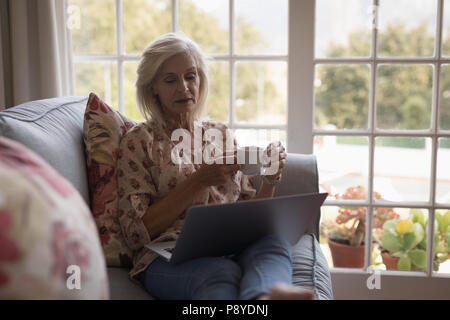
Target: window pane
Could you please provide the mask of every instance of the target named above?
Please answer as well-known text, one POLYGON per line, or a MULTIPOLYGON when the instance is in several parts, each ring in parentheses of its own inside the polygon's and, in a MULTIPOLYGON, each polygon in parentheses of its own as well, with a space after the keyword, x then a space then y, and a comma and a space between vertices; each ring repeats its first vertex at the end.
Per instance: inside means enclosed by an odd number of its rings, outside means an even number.
POLYGON ((444 0, 443 24, 442 29, 442 55, 445 56, 450 56, 450 0, 444 0))
POLYGON ((431 118, 432 92, 432 87, 433 67, 429 65, 381 65, 378 67, 376 107, 377 127, 383 129, 426 129, 430 128, 431 118))
POLYGON ((76 54, 110 54, 116 52, 115 17, 115 0, 69 0, 69 10, 73 9, 69 14, 69 18, 73 15, 79 15, 79 25, 75 25, 71 28, 73 52, 76 54))
POLYGON ((374 8, 372 4, 373 0, 316 0, 316 7, 315 32, 315 58, 336 57, 344 57, 369 56, 371 47, 371 33, 374 8))
POLYGON ((237 121, 243 123, 270 124, 286 124, 287 94, 287 68, 285 62, 240 62, 236 64, 236 95, 235 108, 237 121))
POLYGON ((445 273, 450 274, 450 255, 448 254, 450 251, 450 210, 436 210, 435 215, 435 223, 438 222, 435 229, 434 244, 434 248, 435 254, 433 264, 433 271, 440 273, 445 273))
POLYGON ((235 37, 237 54, 287 54, 288 32, 288 0, 267 0, 263 1, 255 0, 240 0, 235 2, 236 28, 236 33, 235 37))
POLYGON ((270 142, 276 141, 280 141, 286 148, 286 131, 277 129, 235 129, 234 133, 238 143, 240 147, 247 146, 255 146, 264 148, 267 147, 270 142))
POLYGON ((378 192, 383 199, 393 201, 429 201, 429 178, 431 163, 431 139, 427 138, 381 137, 383 138, 376 138, 375 145, 374 176, 374 191, 378 192))
POLYGON ((136 98, 136 88, 135 84, 137 76, 136 71, 138 66, 138 62, 124 62, 124 91, 125 111, 125 115, 131 119, 138 121, 145 121, 139 110, 137 105, 136 98))
POLYGON ((365 249, 364 245, 365 233, 365 225, 364 221, 366 208, 348 206, 344 207, 328 206, 321 206, 321 212, 320 235, 320 246, 328 262, 329 268, 363 268, 365 264, 365 249), (350 246, 350 242, 355 245, 350 246))
POLYGON ((434 55, 434 47, 436 27, 437 7, 437 1, 423 0, 398 0, 394 1, 386 0, 380 0, 378 17, 379 25, 379 41, 378 54, 381 56, 430 56, 434 55))
POLYGON ((124 40, 125 52, 130 53, 140 54, 149 43, 161 35, 171 32, 171 0, 127 0, 123 2, 123 20, 124 40))
POLYGON ((368 165, 369 157, 368 138, 359 136, 315 136, 314 141, 314 154, 316 155, 319 173, 319 185, 322 192, 329 192, 329 200, 333 197, 340 199, 344 198, 349 188, 353 188, 359 192, 358 199, 366 199, 368 176, 368 165))
POLYGON ((314 99, 315 103, 315 127, 322 129, 362 129, 367 128, 368 124, 369 88, 369 65, 317 65, 315 72, 314 89, 315 95, 314 99))
POLYGON ((179 3, 179 24, 180 30, 197 42, 197 43, 205 53, 228 53, 229 33, 229 0, 181 0, 179 3))
POLYGON ((209 88, 209 94, 207 102, 207 114, 212 120, 222 122, 228 122, 229 112, 229 64, 226 62, 209 62, 209 79, 210 83, 209 88))
POLYGON ((440 138, 439 140, 437 158, 436 195, 436 202, 441 203, 450 204, 450 148, 450 138, 440 138))
POLYGON ((439 125, 440 129, 446 130, 450 130, 450 65, 441 65, 440 84, 440 98, 439 121, 439 125))
POLYGON ((108 62, 79 62, 74 63, 75 83, 75 95, 88 96, 90 92, 94 92, 111 107, 118 110, 117 89, 117 68, 116 63, 108 62))
POLYGON ((387 208, 379 207, 374 210, 372 223, 373 227, 372 231, 373 239, 372 261, 373 269, 382 270, 421 271, 426 270, 426 238, 428 214, 428 210, 424 209, 398 208, 387 208))

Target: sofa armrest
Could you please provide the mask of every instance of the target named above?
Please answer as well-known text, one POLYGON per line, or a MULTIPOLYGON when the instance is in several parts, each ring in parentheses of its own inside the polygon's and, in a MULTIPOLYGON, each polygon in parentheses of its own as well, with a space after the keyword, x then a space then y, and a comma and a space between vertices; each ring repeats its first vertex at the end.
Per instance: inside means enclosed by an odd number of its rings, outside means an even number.
MULTIPOLYGON (((318 175, 316 157, 311 154, 302 154, 288 153, 287 156, 288 162, 283 171, 283 177, 281 183, 276 188, 275 193, 275 197, 282 196, 305 193, 315 193, 319 191, 318 182, 318 175)), ((315 234, 317 239, 319 239, 319 235, 320 211, 316 218, 306 232, 315 234)), ((258 191, 261 181, 260 176, 255 176, 254 181, 254 185, 258 191)))

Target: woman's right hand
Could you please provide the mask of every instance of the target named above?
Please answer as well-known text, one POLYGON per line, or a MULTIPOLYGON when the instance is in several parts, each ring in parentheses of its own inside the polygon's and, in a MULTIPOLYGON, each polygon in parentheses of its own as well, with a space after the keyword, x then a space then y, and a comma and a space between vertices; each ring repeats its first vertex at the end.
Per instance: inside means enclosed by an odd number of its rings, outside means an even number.
POLYGON ((198 170, 193 174, 193 178, 196 179, 199 184, 204 187, 215 186, 223 184, 233 175, 240 169, 240 164, 225 164, 225 159, 222 164, 212 163, 214 164, 202 164, 198 170))

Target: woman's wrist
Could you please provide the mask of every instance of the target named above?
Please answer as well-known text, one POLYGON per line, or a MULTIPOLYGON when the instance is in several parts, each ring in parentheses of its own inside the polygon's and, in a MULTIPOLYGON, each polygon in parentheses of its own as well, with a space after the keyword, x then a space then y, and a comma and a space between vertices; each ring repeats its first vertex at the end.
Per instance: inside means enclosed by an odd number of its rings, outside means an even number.
POLYGON ((262 176, 263 182, 267 184, 275 186, 276 185, 280 182, 281 182, 282 174, 281 170, 280 172, 276 174, 273 176, 268 176, 266 175, 262 176))
POLYGON ((207 187, 204 182, 201 178, 198 170, 197 170, 190 175, 189 178, 191 181, 191 187, 195 188, 196 189, 203 189, 207 187))

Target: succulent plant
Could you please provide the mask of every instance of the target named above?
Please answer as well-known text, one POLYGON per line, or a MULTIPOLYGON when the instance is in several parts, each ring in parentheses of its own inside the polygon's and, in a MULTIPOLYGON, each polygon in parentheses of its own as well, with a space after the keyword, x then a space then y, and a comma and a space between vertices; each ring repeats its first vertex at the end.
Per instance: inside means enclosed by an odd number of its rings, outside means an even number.
MULTIPOLYGON (((426 264, 427 228, 428 222, 421 209, 411 209, 409 218, 400 220, 396 219, 387 221, 383 224, 383 234, 381 237, 381 245, 384 250, 388 251, 390 255, 399 259, 397 266, 397 270, 405 270, 409 271, 413 268, 417 270, 425 270, 426 264)), ((434 239, 434 248, 433 269, 437 272, 440 263, 448 259, 450 251, 450 210, 445 213, 436 212, 434 239)))

